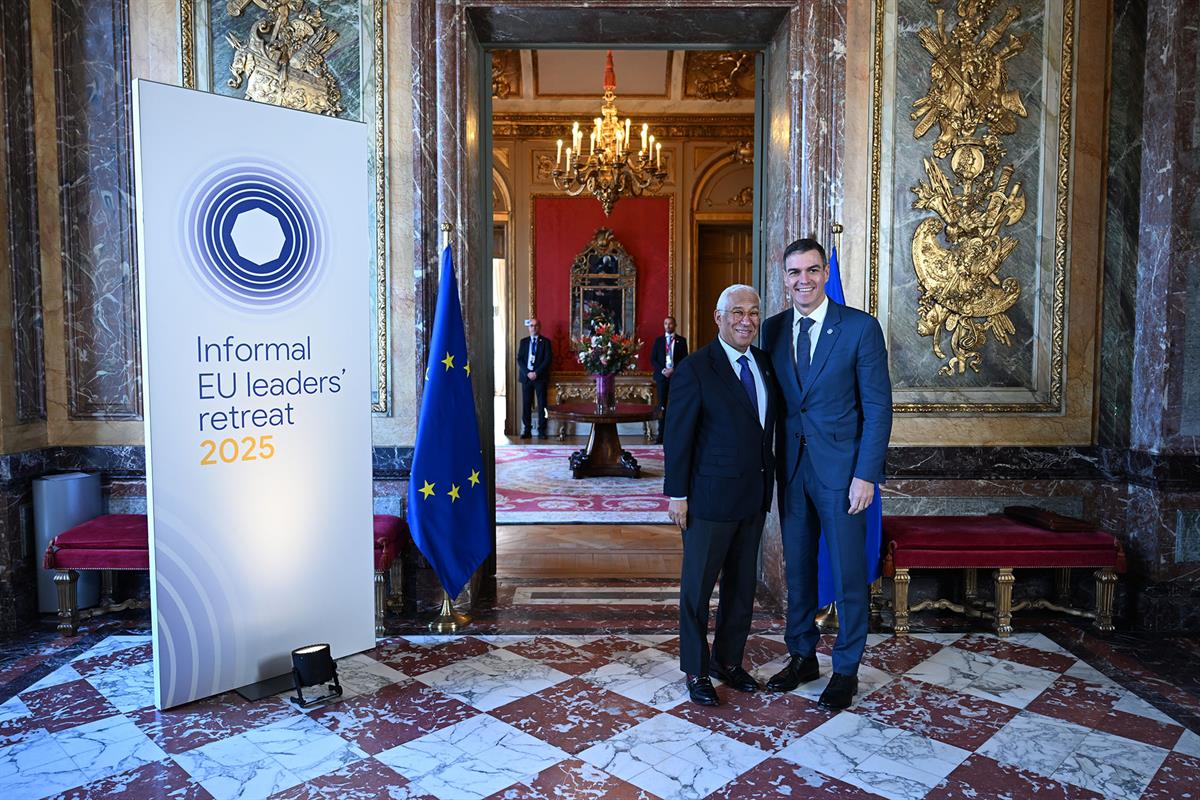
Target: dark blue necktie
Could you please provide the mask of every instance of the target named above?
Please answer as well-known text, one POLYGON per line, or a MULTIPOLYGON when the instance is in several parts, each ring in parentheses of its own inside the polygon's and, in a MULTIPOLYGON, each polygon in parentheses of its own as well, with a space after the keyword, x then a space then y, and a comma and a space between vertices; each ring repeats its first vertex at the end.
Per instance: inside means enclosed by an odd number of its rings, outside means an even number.
POLYGON ((531 340, 530 354, 532 356, 536 354, 536 349, 538 341, 538 337, 533 337, 531 340))
POLYGON ((749 366, 748 358, 745 354, 736 359, 740 365, 740 380, 748 396, 757 418, 759 409, 756 386, 754 378, 749 366))
POLYGON ((811 353, 809 331, 815 321, 808 317, 800 319, 800 329, 796 339, 796 348, 797 370, 802 387, 806 384, 809 376, 811 353))

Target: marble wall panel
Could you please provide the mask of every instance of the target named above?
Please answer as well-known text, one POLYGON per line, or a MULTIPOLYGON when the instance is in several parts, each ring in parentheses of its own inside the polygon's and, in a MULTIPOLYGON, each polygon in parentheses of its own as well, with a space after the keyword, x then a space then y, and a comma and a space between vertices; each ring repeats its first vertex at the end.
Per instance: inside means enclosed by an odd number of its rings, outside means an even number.
POLYGON ((1105 378, 1100 384, 1097 441, 1105 447, 1127 447, 1129 443, 1129 421, 1131 413, 1131 394, 1139 222, 1143 90, 1146 49, 1146 0, 1115 0, 1112 39, 1111 83, 1123 89, 1109 94, 1107 185, 1103 275, 1104 280, 1101 349, 1101 371, 1105 378))
POLYGON ((134 259, 127 0, 54 0, 53 12, 63 255, 63 285, 66 337, 68 414, 73 419, 139 419, 141 411, 136 269, 134 259))
POLYGON ((3 140, 5 201, 7 205, 7 254, 11 284, 11 314, 14 393, 17 422, 25 423, 46 419, 46 393, 38 221, 36 148, 34 130, 29 0, 11 0, 0 9, 0 111, 3 115, 3 140))

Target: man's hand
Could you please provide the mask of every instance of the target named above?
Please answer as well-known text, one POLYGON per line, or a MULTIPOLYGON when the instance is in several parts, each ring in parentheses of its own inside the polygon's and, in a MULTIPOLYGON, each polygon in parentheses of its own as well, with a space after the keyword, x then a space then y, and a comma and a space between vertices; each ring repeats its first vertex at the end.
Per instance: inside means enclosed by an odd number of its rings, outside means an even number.
POLYGON ((850 486, 848 495, 849 505, 849 514, 853 515, 861 512, 867 508, 873 500, 874 494, 874 483, 857 478, 853 478, 850 486))
POLYGON ((670 367, 666 367, 661 371, 664 376, 669 378, 674 372, 674 368, 670 367))
POLYGON ((688 502, 685 498, 681 500, 670 500, 668 507, 668 516, 672 522, 682 529, 686 529, 687 523, 688 502))
POLYGON ((537 375, 536 371, 528 371, 527 374, 527 378, 532 381, 537 380, 537 375))

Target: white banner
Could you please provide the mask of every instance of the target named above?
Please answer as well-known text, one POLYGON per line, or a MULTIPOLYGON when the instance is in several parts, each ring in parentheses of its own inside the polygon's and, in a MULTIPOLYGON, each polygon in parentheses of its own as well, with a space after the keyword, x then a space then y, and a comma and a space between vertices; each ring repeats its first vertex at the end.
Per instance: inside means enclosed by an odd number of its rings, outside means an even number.
POLYGON ((308 643, 329 642, 336 658, 374 645, 370 369, 369 247, 366 125, 139 80, 134 82, 134 140, 156 705, 163 709, 291 671, 290 650, 308 643))

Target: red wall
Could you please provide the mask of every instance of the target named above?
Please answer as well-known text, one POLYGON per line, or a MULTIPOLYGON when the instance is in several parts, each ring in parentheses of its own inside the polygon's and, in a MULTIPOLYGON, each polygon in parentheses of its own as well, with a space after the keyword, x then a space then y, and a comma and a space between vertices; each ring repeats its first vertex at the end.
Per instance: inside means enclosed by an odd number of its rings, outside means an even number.
POLYGON ((668 313, 669 259, 672 233, 670 199, 665 197, 625 198, 614 204, 611 216, 606 217, 599 202, 592 198, 542 197, 533 199, 534 247, 535 313, 542 322, 542 334, 551 338, 554 350, 553 371, 561 373, 582 371, 571 350, 569 341, 570 269, 575 257, 589 244, 597 228, 608 227, 630 255, 637 269, 636 316, 636 333, 644 342, 638 361, 638 369, 648 371, 650 350, 655 338, 662 334, 662 320, 668 313))

